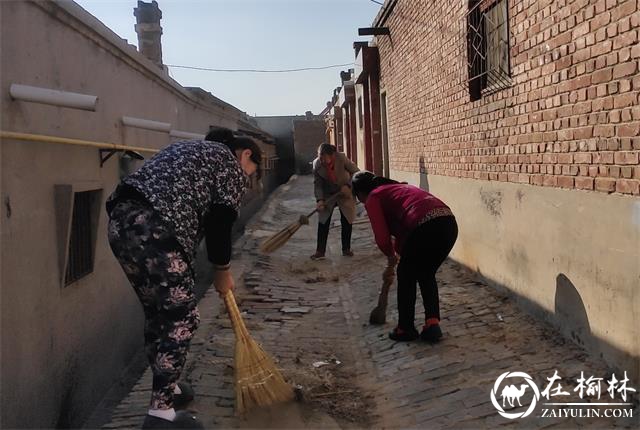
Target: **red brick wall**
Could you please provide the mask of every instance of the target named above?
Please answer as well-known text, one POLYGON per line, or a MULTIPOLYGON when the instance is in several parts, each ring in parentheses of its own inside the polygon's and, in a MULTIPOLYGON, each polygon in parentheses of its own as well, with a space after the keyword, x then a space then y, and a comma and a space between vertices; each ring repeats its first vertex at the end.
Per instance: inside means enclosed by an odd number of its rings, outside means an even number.
POLYGON ((399 0, 387 23, 392 35, 378 37, 383 91, 387 91, 391 169, 431 174, 640 195, 640 77, 638 72, 640 12, 638 0, 510 0, 509 5, 512 87, 470 103, 468 92, 459 82, 467 79, 466 60, 466 0, 447 1, 399 0))

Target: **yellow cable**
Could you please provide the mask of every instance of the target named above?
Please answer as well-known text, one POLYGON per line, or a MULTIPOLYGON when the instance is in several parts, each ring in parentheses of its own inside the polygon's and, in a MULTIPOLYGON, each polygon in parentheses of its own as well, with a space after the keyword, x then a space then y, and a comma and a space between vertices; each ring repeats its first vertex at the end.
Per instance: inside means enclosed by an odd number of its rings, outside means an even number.
POLYGON ((123 145, 103 142, 99 142, 65 138, 43 135, 3 131, 0 130, 0 138, 5 139, 11 139, 25 141, 32 141, 50 143, 72 145, 118 150, 127 150, 141 152, 156 153, 160 151, 157 149, 123 145))

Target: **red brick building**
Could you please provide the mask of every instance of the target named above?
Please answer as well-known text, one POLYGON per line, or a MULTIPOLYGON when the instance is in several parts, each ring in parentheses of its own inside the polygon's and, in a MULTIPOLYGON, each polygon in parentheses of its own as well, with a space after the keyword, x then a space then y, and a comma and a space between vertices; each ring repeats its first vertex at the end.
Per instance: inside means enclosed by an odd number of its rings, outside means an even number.
POLYGON ((367 33, 376 35, 369 43, 355 43, 356 67, 345 83, 335 106, 356 119, 356 136, 351 138, 343 120, 344 147, 362 167, 422 186, 448 202, 456 214, 462 231, 452 257, 518 296, 533 311, 549 319, 575 340, 603 353, 611 362, 639 376, 640 242, 640 76, 638 72, 640 12, 638 0, 460 0, 444 2, 417 0, 387 0, 367 33))
MULTIPOLYGON (((380 66, 383 84, 389 95, 389 133, 394 137, 392 167, 397 170, 418 171, 420 156, 424 157, 424 168, 432 174, 556 187, 573 188, 640 195, 640 170, 638 158, 640 121, 638 61, 638 29, 640 18, 636 1, 511 1, 508 10, 508 34, 506 40, 511 46, 505 69, 493 69, 504 75, 505 88, 474 102, 460 84, 468 80, 468 69, 460 62, 467 37, 476 37, 469 24, 469 6, 460 2, 444 2, 425 8, 421 2, 399 2, 389 16, 380 16, 376 23, 397 30, 390 36, 376 37, 381 57, 380 66), (419 142, 429 135, 430 143, 419 142)), ((496 8, 508 3, 502 0, 483 2, 496 8)), ((483 24, 490 26, 488 17, 483 24)))

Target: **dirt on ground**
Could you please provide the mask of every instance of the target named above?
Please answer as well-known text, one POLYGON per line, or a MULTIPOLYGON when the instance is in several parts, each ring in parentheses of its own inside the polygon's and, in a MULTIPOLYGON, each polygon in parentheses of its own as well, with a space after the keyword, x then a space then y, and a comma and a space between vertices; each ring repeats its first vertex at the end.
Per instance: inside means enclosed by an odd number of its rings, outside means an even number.
POLYGON ((372 424, 371 415, 375 407, 373 397, 365 392, 356 381, 356 376, 340 364, 339 360, 332 358, 325 360, 328 364, 315 369, 312 364, 301 357, 299 366, 290 368, 284 369, 285 376, 296 388, 297 400, 307 404, 329 415, 342 424, 352 426, 368 428, 372 424))
POLYGON ((309 284, 313 283, 334 282, 340 282, 340 275, 337 273, 332 273, 329 271, 324 271, 319 269, 311 262, 304 262, 301 264, 297 262, 289 264, 288 271, 292 274, 298 276, 301 281, 309 284))

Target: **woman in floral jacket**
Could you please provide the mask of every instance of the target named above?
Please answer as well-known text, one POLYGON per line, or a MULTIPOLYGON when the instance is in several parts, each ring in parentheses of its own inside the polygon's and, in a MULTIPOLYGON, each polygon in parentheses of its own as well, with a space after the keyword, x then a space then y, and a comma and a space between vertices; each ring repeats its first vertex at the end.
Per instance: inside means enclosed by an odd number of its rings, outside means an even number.
POLYGON ((195 252, 200 241, 205 237, 209 259, 215 266, 214 286, 221 295, 235 286, 230 269, 231 233, 250 175, 258 172, 261 161, 261 151, 254 141, 245 137, 235 137, 228 129, 217 129, 210 132, 204 141, 182 141, 171 144, 145 163, 138 171, 124 178, 107 202, 107 211, 110 219, 108 233, 110 245, 143 306, 145 321, 144 331, 146 352, 153 374, 151 404, 142 428, 203 428, 197 418, 183 411, 176 412, 173 406, 189 402, 193 397, 193 392, 187 384, 177 382, 185 362, 190 341, 199 323, 199 315, 193 290, 195 252))

